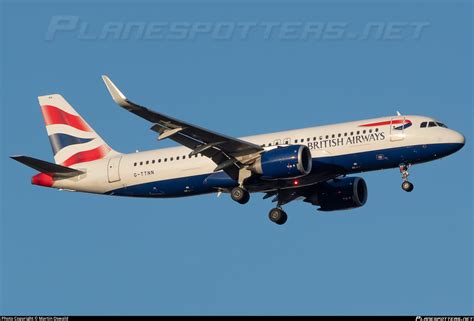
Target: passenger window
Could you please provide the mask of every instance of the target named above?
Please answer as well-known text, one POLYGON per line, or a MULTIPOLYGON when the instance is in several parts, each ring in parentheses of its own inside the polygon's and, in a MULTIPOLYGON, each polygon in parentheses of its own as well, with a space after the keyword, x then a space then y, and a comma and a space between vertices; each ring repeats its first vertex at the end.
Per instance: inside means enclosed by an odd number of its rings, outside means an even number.
POLYGON ((158 159, 158 163, 161 163, 161 159, 158 159))
POLYGON ((380 130, 377 128, 376 127, 375 132, 378 132, 380 130))
POLYGON ((428 127, 437 127, 437 125, 433 122, 429 122, 428 125, 428 127))
POLYGON ((335 138, 335 134, 331 134, 333 135, 330 137, 335 138))
POLYGON ((135 161, 134 166, 137 166, 137 163, 135 161))
POLYGON ((184 154, 182 157, 183 161, 186 157, 184 154))
POLYGON ((155 160, 153 158, 152 163, 153 164, 155 164, 155 160))
POLYGON ((167 158, 164 158, 164 162, 167 162, 167 158))
POLYGON ((302 144, 304 141, 303 137, 300 141, 302 144))
POLYGON ((173 157, 170 157, 170 161, 173 161, 173 157))
POLYGON ((422 122, 420 126, 422 128, 426 128, 427 126, 427 122, 422 122))
POLYGON ((338 137, 341 137, 341 133, 340 134, 339 132, 338 137))
POLYGON ((143 165, 143 162, 140 162, 140 165, 143 165))
POLYGON ((298 143, 298 140, 296 139, 295 138, 294 143, 298 143))
POLYGON ((328 139, 329 139, 329 135, 326 135, 325 138, 328 139))
POLYGON ((366 130, 363 130, 363 134, 366 134, 366 130))

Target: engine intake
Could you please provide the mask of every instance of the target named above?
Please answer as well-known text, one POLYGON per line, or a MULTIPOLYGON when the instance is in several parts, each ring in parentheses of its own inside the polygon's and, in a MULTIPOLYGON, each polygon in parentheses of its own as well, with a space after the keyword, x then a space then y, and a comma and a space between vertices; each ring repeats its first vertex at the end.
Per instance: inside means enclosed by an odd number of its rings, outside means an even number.
POLYGON ((306 175, 311 172, 312 164, 312 160, 311 153, 308 147, 303 145, 290 145, 292 146, 280 147, 267 151, 263 152, 254 164, 251 169, 253 173, 261 174, 263 179, 287 179, 294 178, 306 175))
POLYGON ((319 211, 329 211, 342 210, 360 207, 366 203, 368 195, 367 186, 363 178, 357 177, 351 177, 324 183, 317 194, 317 202, 320 207, 319 211))

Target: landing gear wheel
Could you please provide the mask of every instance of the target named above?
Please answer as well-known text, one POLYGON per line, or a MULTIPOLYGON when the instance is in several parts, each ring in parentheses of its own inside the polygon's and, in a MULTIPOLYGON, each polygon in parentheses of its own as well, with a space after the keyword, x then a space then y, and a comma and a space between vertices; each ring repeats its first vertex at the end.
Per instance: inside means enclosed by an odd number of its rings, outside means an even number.
POLYGON ((407 192, 411 192, 414 188, 414 185, 410 182, 407 179, 409 175, 409 170, 410 164, 405 164, 403 163, 399 165, 399 169, 402 176, 403 181, 402 186, 401 184, 403 190, 407 192))
POLYGON ((278 208, 273 208, 269 213, 269 219, 273 222, 279 225, 280 225, 284 224, 287 220, 287 215, 282 209, 278 208))
POLYGON ((244 189, 240 187, 236 187, 231 190, 231 198, 235 201, 241 204, 244 204, 248 202, 250 198, 250 196, 249 192, 244 189))
POLYGON ((407 181, 404 181, 402 184, 402 189, 407 192, 411 192, 414 188, 414 186, 411 182, 407 181))

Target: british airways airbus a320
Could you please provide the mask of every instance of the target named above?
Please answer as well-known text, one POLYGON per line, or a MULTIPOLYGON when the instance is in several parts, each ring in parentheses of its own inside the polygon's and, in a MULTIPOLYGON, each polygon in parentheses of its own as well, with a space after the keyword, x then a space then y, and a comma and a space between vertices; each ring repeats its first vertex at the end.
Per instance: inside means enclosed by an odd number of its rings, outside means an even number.
POLYGON ((232 199, 241 204, 248 203, 251 193, 260 192, 265 193, 264 199, 272 197, 277 206, 269 211, 270 220, 280 225, 286 223, 287 215, 281 207, 294 200, 299 199, 319 207, 320 211, 332 211, 349 209, 363 206, 367 199, 367 187, 363 178, 348 175, 369 171, 399 167, 402 177, 402 189, 408 192, 413 191, 413 184, 408 181, 409 169, 411 165, 439 159, 460 150, 465 144, 464 136, 432 118, 424 116, 393 116, 237 138, 214 132, 162 114, 133 103, 125 97, 106 75, 102 77, 113 99, 118 105, 150 122, 159 140, 168 138, 184 146, 127 154, 122 154, 110 148, 61 95, 55 94, 38 97, 56 164, 25 156, 13 156, 12 158, 41 172, 32 177, 32 184, 66 190, 121 196, 142 197, 181 197, 216 192, 230 193, 232 199))

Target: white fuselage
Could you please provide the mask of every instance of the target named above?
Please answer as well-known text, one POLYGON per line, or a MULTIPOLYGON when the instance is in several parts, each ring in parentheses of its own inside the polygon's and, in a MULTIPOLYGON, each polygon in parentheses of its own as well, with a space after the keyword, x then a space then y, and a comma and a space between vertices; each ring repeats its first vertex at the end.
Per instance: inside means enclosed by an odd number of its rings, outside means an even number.
MULTIPOLYGON (((380 118, 278 132, 246 137, 240 139, 262 146, 267 150, 283 145, 299 144, 308 146, 314 162, 326 162, 342 168, 347 173, 351 173, 395 167, 404 162, 412 164, 431 160, 446 156, 458 150, 464 143, 464 137, 456 131, 443 127, 420 127, 421 122, 435 121, 431 118, 422 116, 390 116, 380 118)), ((188 156, 191 150, 185 147, 174 147, 127 154, 121 154, 111 158, 77 164, 70 167, 85 171, 85 174, 68 179, 55 180, 53 187, 70 190, 97 193, 104 193, 128 196, 159 197, 192 195, 210 192, 216 189, 198 186, 204 177, 213 173, 216 165, 212 160, 202 155, 188 156)), ((318 171, 318 166, 313 166, 313 171, 318 171)))

